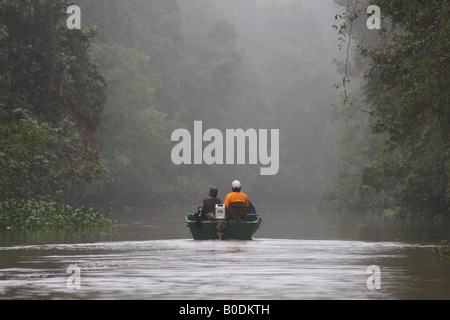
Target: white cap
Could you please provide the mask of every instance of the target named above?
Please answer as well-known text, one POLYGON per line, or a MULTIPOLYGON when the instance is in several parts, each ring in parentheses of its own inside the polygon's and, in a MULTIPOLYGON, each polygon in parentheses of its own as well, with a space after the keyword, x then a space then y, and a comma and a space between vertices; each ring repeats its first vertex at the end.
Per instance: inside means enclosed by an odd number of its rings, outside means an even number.
POLYGON ((234 180, 232 183, 232 188, 241 188, 241 184, 238 180, 234 180))

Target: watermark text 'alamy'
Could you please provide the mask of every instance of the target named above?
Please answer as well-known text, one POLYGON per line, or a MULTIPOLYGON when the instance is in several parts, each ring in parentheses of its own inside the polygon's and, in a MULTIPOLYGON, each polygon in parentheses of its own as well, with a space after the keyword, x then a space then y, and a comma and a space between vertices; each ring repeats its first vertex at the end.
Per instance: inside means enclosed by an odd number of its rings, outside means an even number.
POLYGON ((172 162, 177 165, 186 164, 205 164, 209 165, 218 164, 246 164, 246 146, 248 146, 248 164, 260 164, 267 167, 260 167, 260 175, 276 175, 279 169, 279 129, 271 129, 270 136, 270 156, 268 153, 268 146, 269 142, 267 129, 248 129, 245 131, 242 129, 225 129, 225 149, 224 146, 224 136, 220 130, 211 128, 203 132, 203 125, 202 121, 194 121, 194 130, 192 138, 190 131, 182 128, 174 130, 171 137, 171 141, 180 142, 172 148, 171 156, 172 162), (203 142, 211 142, 203 148, 203 142))

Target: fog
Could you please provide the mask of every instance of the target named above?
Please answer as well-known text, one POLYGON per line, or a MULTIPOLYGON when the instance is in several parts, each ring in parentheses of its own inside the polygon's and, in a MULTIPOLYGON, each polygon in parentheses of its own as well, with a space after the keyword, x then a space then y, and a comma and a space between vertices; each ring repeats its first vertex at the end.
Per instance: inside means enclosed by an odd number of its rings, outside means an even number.
POLYGON ((94 190, 88 197, 92 202, 122 210, 129 208, 155 208, 161 205, 173 204, 195 209, 205 196, 210 185, 217 185, 221 199, 231 190, 231 181, 238 179, 256 206, 299 205, 313 204, 322 191, 326 189, 334 173, 334 164, 338 161, 337 128, 331 120, 332 105, 338 103, 339 97, 334 84, 343 80, 332 60, 341 60, 343 53, 339 51, 336 32, 332 27, 338 9, 332 0, 311 1, 307 0, 182 0, 80 1, 83 18, 83 29, 98 28, 91 50, 103 73, 108 84, 103 126, 104 132, 102 155, 109 165, 109 187, 94 190), (225 139, 227 131, 240 129, 255 138, 234 141, 235 150, 226 147, 225 139), (190 134, 189 142, 176 133, 190 134), (202 123, 201 132, 196 132, 195 123, 202 123), (264 168, 272 167, 266 174, 262 174, 264 168), (271 132, 280 134, 276 140, 271 132))
MULTIPOLYGON (((448 51, 448 1, 377 1, 373 15, 368 10, 369 0, 79 0, 72 6, 70 0, 0 1, 0 241, 1 281, 0 298, 153 298, 157 299, 249 297, 259 299, 362 298, 367 299, 449 297, 448 248, 450 200, 450 135, 448 51), (259 215, 247 214, 245 223, 229 222, 218 214, 212 222, 193 215, 212 186, 219 188, 218 197, 224 201, 233 181, 238 179, 259 215), (80 271, 88 286, 80 286, 80 271), (217 238, 225 241, 190 241, 217 238), (255 241, 232 241, 254 237, 255 241)), ((237 221, 241 214, 230 212, 237 221)))

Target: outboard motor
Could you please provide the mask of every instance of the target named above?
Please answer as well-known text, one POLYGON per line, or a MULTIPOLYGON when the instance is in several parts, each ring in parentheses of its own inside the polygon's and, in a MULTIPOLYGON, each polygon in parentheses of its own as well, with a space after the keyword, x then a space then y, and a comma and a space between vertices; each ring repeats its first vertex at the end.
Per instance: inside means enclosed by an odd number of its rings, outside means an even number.
POLYGON ((215 208, 214 216, 216 220, 225 220, 226 216, 225 205, 221 204, 217 204, 216 203, 215 208))
POLYGON ((224 231, 226 220, 225 222, 226 216, 226 209, 225 205, 221 204, 216 204, 214 214, 216 227, 217 233, 219 240, 222 240, 224 235, 224 231))

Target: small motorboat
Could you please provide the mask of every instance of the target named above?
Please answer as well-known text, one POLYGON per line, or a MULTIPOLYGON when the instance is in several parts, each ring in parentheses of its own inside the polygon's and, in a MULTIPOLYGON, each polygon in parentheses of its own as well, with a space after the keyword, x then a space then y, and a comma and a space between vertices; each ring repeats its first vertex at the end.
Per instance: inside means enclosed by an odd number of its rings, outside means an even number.
POLYGON ((253 236, 259 228, 262 221, 261 217, 257 214, 247 214, 231 215, 225 213, 225 207, 223 204, 215 205, 215 212, 206 219, 201 219, 201 215, 199 213, 186 215, 187 226, 190 230, 194 240, 252 240, 253 236))

